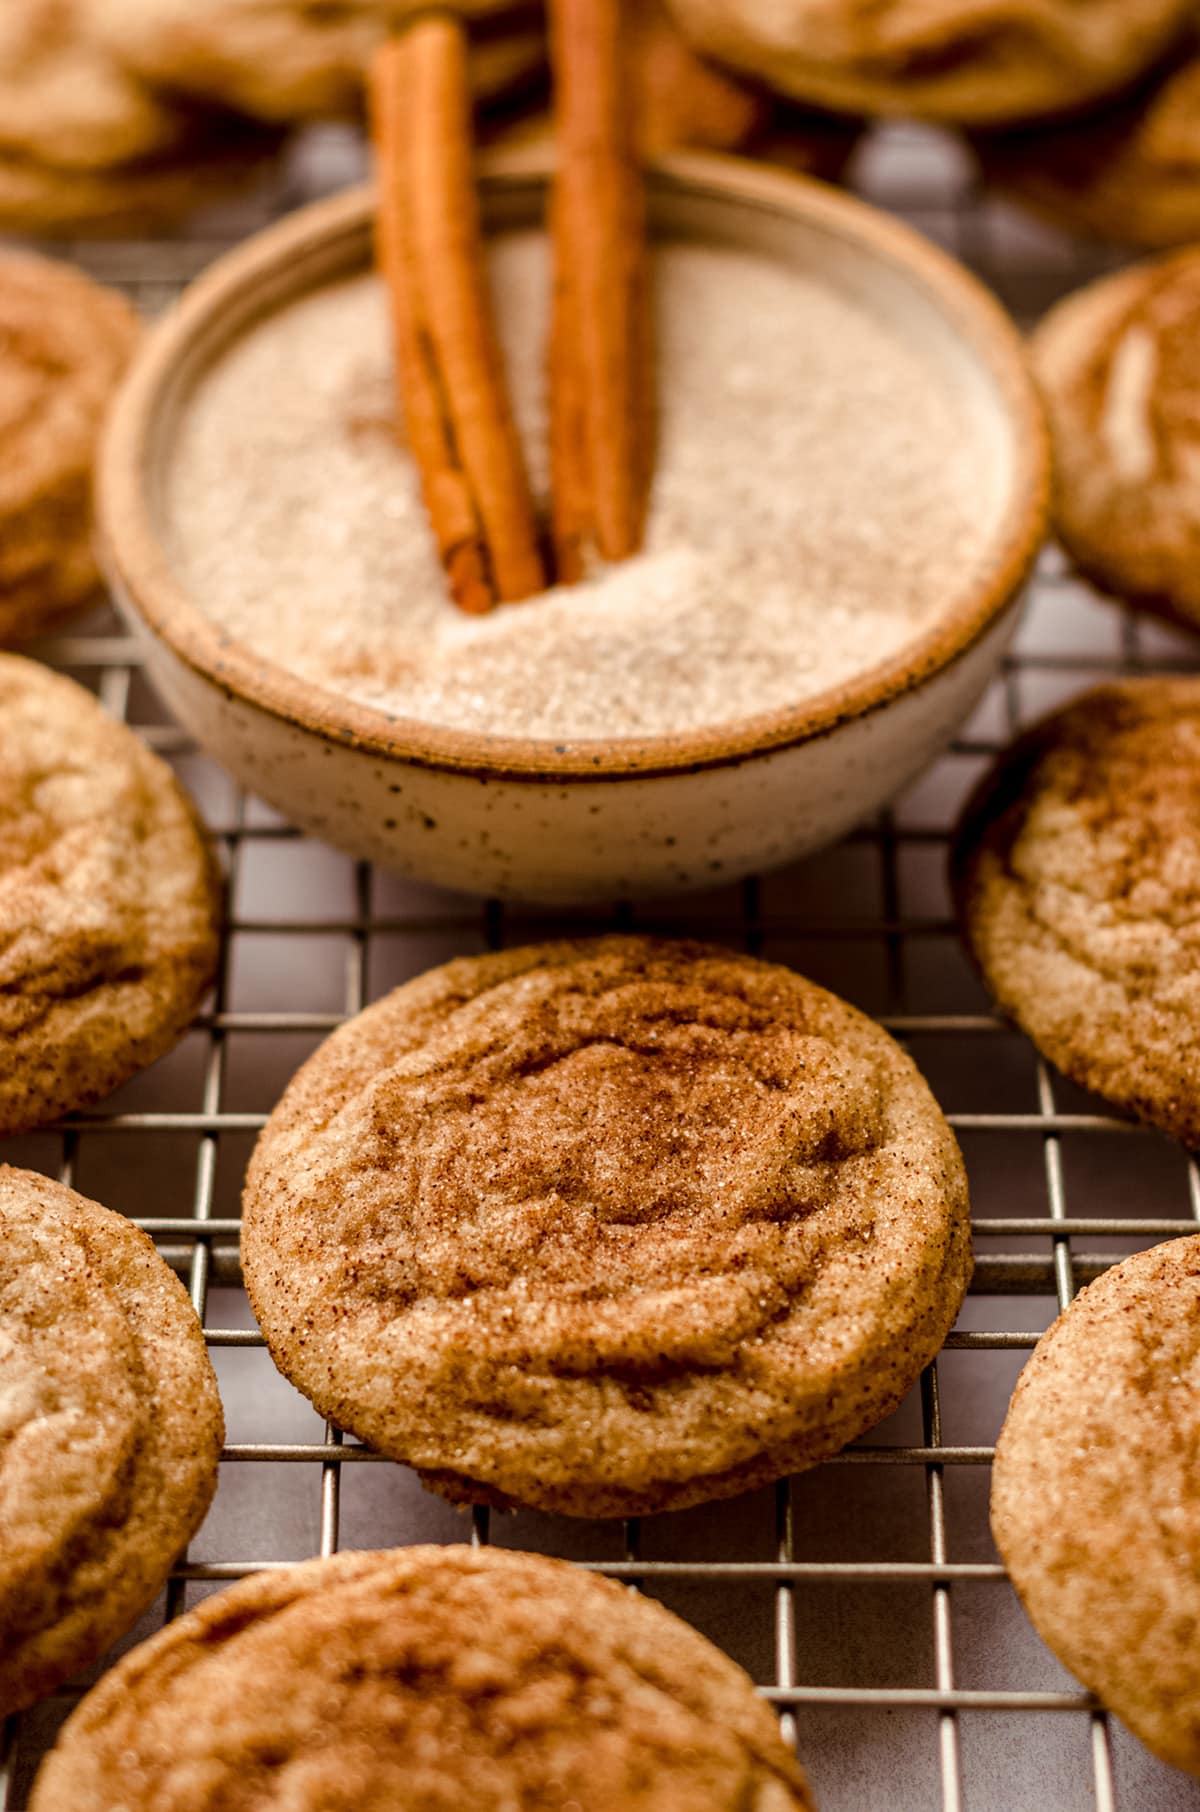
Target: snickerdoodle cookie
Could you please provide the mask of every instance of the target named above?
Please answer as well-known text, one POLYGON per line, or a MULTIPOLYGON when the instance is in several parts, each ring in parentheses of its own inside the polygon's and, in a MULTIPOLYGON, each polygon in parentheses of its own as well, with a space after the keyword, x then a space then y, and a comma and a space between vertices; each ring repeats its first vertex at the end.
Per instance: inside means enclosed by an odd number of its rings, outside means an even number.
POLYGON ((1049 1059, 1079 1084, 1193 1145, 1200 1145, 1200 869, 1200 680, 1134 679, 1100 686, 1035 726, 1004 754, 965 808, 954 851, 954 880, 963 933, 991 991, 1049 1059))
POLYGON ((122 1216, 30 1171, 0 1168, 0 1716, 32 1703, 98 1657, 153 1602, 174 1560, 201 1523, 215 1491, 223 1428, 217 1385, 198 1321, 186 1292, 144 1234, 122 1216))
MULTIPOLYGON (((633 114, 642 151, 649 156, 686 145, 732 151, 747 147, 764 127, 773 107, 768 93, 705 61, 688 45, 662 0, 643 0, 629 9, 626 49, 633 114)), ((501 112, 483 122, 485 140, 498 144, 552 143, 554 128, 550 98, 543 94, 532 107, 510 109, 506 119, 501 112)))
POLYGON ((383 1808, 569 1808, 586 1812, 813 1812, 805 1777, 781 1737, 775 1716, 739 1667, 659 1604, 563 1562, 518 1552, 455 1546, 351 1553, 254 1576, 204 1602, 125 1657, 76 1709, 37 1780, 30 1812, 98 1812, 250 1806, 301 1812, 383 1812, 383 1808))
POLYGON ((104 23, 110 0, 5 0, 0 9, 0 150, 63 168, 101 169, 160 152, 179 142, 188 130, 188 115, 156 95, 118 59, 105 42, 104 23))
POLYGON ((213 977, 217 953, 217 883, 210 853, 190 803, 167 766, 76 683, 18 656, 0 654, 0 1134, 25 1131, 102 1097, 171 1047, 186 1027, 213 977))
POLYGON ((20 154, 10 155, 0 149, 0 230, 57 238, 84 233, 92 237, 157 232, 174 225, 203 208, 238 193, 272 170, 280 144, 280 132, 231 116, 216 116, 182 145, 168 153, 105 168, 71 169, 20 154))
POLYGON ((242 1259, 252 1303, 278 1367, 332 1420, 421 1471, 427 1485, 457 1500, 517 1503, 578 1516, 650 1512, 731 1494, 825 1458, 895 1408, 941 1345, 961 1303, 971 1268, 965 1179, 957 1146, 918 1070, 884 1032, 852 1008, 789 970, 702 945, 610 936, 454 961, 402 987, 335 1032, 299 1072, 260 1137, 246 1185, 242 1259))
POLYGON ((1200 1668, 1197 1664, 1200 1589, 1200 1235, 1175 1240, 1128 1258, 1086 1288, 1040 1340, 1018 1383, 997 1448, 990 1505, 994 1536, 1031 1620, 1051 1649, 1160 1759, 1200 1776, 1200 1668))
MULTIPOLYGON (((633 110, 643 153, 650 156, 689 147, 736 152, 833 181, 842 175, 861 134, 861 121, 793 103, 702 58, 687 42, 661 0, 642 0, 629 16, 629 51, 633 110)), ((480 123, 483 143, 502 146, 536 144, 552 147, 554 130, 550 98, 543 94, 486 111, 480 123)))
POLYGON ((1021 120, 1064 112, 1124 86, 1150 65, 1182 30, 1192 11, 1191 0, 1014 0, 998 7, 993 0, 670 0, 682 27, 700 49, 805 101, 861 113, 899 113, 964 124, 1021 120))
POLYGON ((0 251, 0 436, 6 453, 0 471, 0 645, 24 638, 84 599, 99 581, 91 551, 91 474, 95 444, 112 395, 138 342, 138 317, 120 295, 103 288, 69 266, 26 254, 0 251))
MULTIPOLYGON (((361 107, 364 69, 376 45, 403 13, 420 11, 421 0, 337 0, 336 4, 314 5, 311 0, 213 0, 201 7, 192 0, 103 0, 106 42, 126 64, 151 82, 267 120, 280 121, 347 115, 361 107)), ((456 0, 457 7, 476 28, 472 40, 472 75, 480 98, 505 92, 544 66, 546 51, 540 8, 526 0, 456 0)))
POLYGON ((985 175, 1037 211, 1073 229, 1151 249, 1175 246, 1200 238, 1200 53, 1195 52, 1180 66, 1090 117, 977 138, 976 147, 985 175))
POLYGON ((1056 469, 1054 515, 1056 532, 1082 569, 1100 585, 1143 607, 1196 627, 1200 621, 1200 246, 1144 263, 1088 286, 1053 309, 1033 339, 1034 366, 1048 407, 1056 469))

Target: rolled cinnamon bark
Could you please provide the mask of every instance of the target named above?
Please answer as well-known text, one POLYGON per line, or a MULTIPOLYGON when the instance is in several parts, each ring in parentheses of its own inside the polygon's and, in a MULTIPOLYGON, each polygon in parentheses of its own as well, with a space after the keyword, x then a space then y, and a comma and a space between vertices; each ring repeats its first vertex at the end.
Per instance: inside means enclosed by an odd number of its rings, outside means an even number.
POLYGON ((426 504, 455 601, 474 614, 535 593, 546 585, 534 507, 509 399, 487 287, 473 169, 471 104, 465 31, 459 19, 439 13, 422 15, 376 53, 371 70, 371 93, 380 187, 377 246, 390 300, 400 398, 409 441, 420 470, 426 504))
POLYGON ((644 194, 625 76, 621 0, 550 0, 551 42, 557 97, 558 172, 551 221, 556 262, 551 360, 551 445, 555 543, 561 576, 577 576, 583 542, 593 538, 601 556, 614 561, 634 553, 642 541, 650 476, 653 429, 652 372, 644 194))

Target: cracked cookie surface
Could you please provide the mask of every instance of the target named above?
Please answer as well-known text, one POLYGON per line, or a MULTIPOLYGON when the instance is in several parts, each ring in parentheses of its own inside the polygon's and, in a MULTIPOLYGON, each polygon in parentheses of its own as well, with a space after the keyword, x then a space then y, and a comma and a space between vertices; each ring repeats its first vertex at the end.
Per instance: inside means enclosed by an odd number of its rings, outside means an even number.
POLYGON ((592 1515, 643 1513, 731 1494, 824 1458, 898 1406, 953 1324, 970 1272, 966 1185, 957 1146, 918 1071, 887 1035, 852 1008, 788 970, 704 945, 618 937, 546 945, 453 962, 403 987, 335 1032, 300 1071, 259 1139, 246 1185, 242 1259, 252 1303, 278 1366, 329 1418, 421 1472, 427 1485, 453 1498, 592 1515))
POLYGON ((102 1097, 170 1048, 185 1029, 215 973, 219 893, 211 855, 190 803, 167 766, 77 684, 17 655, 0 655, 0 1134, 28 1130, 102 1097))
POLYGON ((143 1233, 121 1216, 40 1175, 0 1165, 0 1631, 0 1716, 32 1703, 98 1657, 154 1601, 177 1554, 198 1527, 213 1496, 223 1430, 216 1382, 190 1298, 143 1233))
POLYGON ((1124 0, 669 0, 683 28, 700 49, 805 101, 862 113, 897 113, 966 124, 1019 120, 1061 113, 1121 88, 1153 63, 1191 19, 1190 0, 1145 0, 1133 7, 1124 0))
POLYGON ((1057 1656, 1164 1761, 1200 1776, 1200 1676, 1195 1665, 1200 1596, 1200 1235, 1165 1243, 1129 1258, 1083 1290, 1039 1342, 1017 1385, 995 1456, 991 1511, 995 1539, 1032 1622, 1057 1656))
POLYGON ((1006 751, 966 807, 955 841, 955 888, 964 936, 992 994, 1048 1058, 1075 1082, 1194 1146, 1200 1144, 1200 925, 1200 681, 1136 679, 1100 686, 1043 721, 1006 751))
POLYGON ((248 1579, 200 1604, 124 1659, 75 1711, 37 1781, 30 1812, 108 1812, 113 1805, 178 1812, 219 1805, 228 1812, 373 1812, 418 1804, 426 1812, 458 1812, 462 1805, 585 1812, 813 1812, 805 1777, 781 1738, 776 1717, 739 1667, 661 1605, 558 1560, 497 1549, 415 1547, 387 1552, 348 1553, 248 1579))
POLYGON ((91 549, 91 471, 96 442, 109 404, 141 333, 137 317, 122 296, 101 287, 71 267, 30 254, 0 251, 0 432, 6 455, 0 474, 0 645, 37 631, 61 611, 78 604, 99 582, 91 549))
POLYGON ((1136 265, 1072 295, 1050 312, 1030 343, 1035 370, 1048 407, 1055 462, 1054 520, 1057 533, 1082 569, 1101 586, 1135 604, 1195 628, 1200 626, 1200 343, 1195 328, 1200 309, 1200 248, 1193 247, 1172 256, 1136 265))

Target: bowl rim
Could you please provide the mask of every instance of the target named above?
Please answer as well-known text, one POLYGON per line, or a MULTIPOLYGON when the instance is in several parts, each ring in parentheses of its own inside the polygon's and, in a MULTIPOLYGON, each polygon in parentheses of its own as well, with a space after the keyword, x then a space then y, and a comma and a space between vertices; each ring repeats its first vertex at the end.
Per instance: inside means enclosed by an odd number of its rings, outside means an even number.
MULTIPOLYGON (((366 184, 297 210, 220 257, 183 295, 145 339, 110 412, 96 466, 96 519, 99 560, 120 602, 187 667, 225 693, 301 730, 388 760, 506 780, 611 780, 686 772, 738 763, 827 734, 849 719, 864 717, 930 679, 969 649, 1004 612, 1023 586, 1046 536, 1050 475, 1049 439, 1043 412, 1017 325, 990 292, 959 262, 891 215, 814 179, 716 153, 680 152, 653 161, 649 181, 804 220, 850 240, 914 280, 987 371, 1011 425, 1013 466, 1010 494, 976 574, 929 626, 885 661, 803 701, 708 728, 624 738, 564 740, 492 734, 429 724, 327 690, 249 649, 208 617, 177 576, 156 528, 146 474, 160 411, 181 360, 222 314, 286 268, 299 278, 292 293, 302 293, 305 257, 341 238, 359 238, 373 211, 374 190, 366 184)), ((491 154, 480 162, 480 183, 501 193, 550 180, 553 161, 539 148, 491 154)))

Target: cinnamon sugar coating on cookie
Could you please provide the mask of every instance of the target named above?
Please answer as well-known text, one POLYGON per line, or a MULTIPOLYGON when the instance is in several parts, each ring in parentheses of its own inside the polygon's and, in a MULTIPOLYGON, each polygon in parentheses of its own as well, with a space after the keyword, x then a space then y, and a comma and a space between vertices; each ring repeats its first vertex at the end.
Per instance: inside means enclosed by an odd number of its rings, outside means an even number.
POLYGON ((1200 334, 1200 248, 1192 247, 1173 256, 1135 266, 1073 295, 1051 312, 1031 343, 1035 367, 1048 407, 1056 465, 1055 526, 1080 567, 1099 584, 1134 603, 1195 627, 1200 625, 1200 334))
POLYGON ((214 974, 217 952, 217 882, 207 844, 189 802, 168 768, 77 684, 21 657, 0 654, 0 1134, 27 1130, 102 1097, 171 1047, 190 1020, 214 974))
POLYGON ((99 286, 71 267, 28 254, 0 251, 0 434, 6 455, 0 469, 0 645, 37 631, 62 611, 80 602, 99 582, 91 547, 91 471, 96 442, 107 407, 140 336, 137 316, 121 296, 99 286))
POLYGON ((730 1494, 826 1457, 896 1406, 944 1341, 970 1273, 966 1187, 957 1146, 916 1068, 876 1025, 792 972, 707 946, 618 937, 535 947, 451 963, 402 988, 336 1032, 300 1072, 262 1134, 247 1179, 243 1247, 247 1288, 277 1364, 331 1419, 412 1466, 445 1495, 590 1516, 651 1511, 730 1494))
POLYGON ((1082 1086, 1193 1145, 1200 1144, 1200 853, 1200 680, 1135 679, 1098 687, 1036 726, 1004 754, 967 807, 956 838, 955 884, 963 933, 992 993, 1051 1061, 1082 1086))
POLYGON ((654 1602, 557 1560, 494 1549, 417 1547, 389 1552, 348 1553, 248 1579, 209 1599, 126 1657, 73 1714, 39 1776, 30 1812, 111 1812, 191 1812, 220 1805, 224 1812, 384 1812, 402 1806, 444 1812, 479 1806, 526 1812, 683 1812, 814 1812, 804 1775, 782 1741, 775 1716, 740 1669, 688 1626, 654 1602))
POLYGON ((1168 1242, 1124 1261, 1085 1289, 1039 1342, 1019 1381, 996 1451, 991 1510, 994 1537, 1035 1627, 1061 1660, 1164 1761, 1200 1777, 1200 1682, 1196 1645, 1200 1604, 1200 1235, 1168 1242))
POLYGON ((189 1296, 156 1252, 150 1239, 128 1220, 35 1173, 0 1166, 0 1643, 0 1717, 32 1703, 98 1657, 154 1600, 176 1555, 198 1527, 213 1496, 223 1429, 216 1382, 189 1296))

